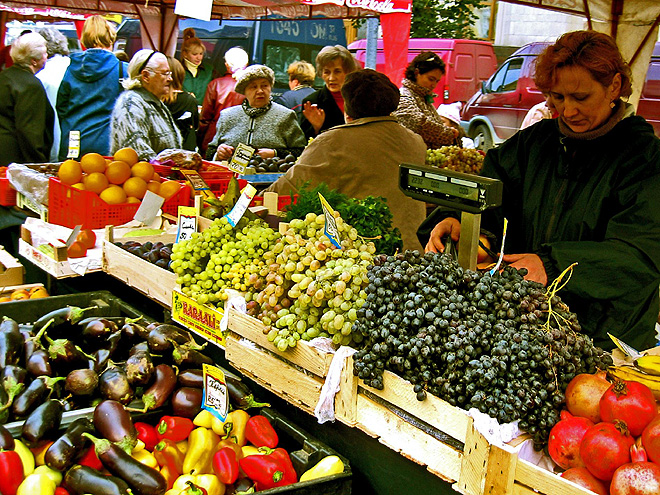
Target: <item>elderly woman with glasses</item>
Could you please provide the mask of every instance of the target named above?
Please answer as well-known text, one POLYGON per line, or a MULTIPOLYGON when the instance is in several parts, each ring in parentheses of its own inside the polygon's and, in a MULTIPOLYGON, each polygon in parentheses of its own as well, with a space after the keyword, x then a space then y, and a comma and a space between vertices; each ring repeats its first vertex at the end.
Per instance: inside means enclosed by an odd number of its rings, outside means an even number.
POLYGON ((151 160, 162 150, 171 148, 180 149, 182 145, 182 138, 171 113, 162 101, 170 92, 172 80, 172 74, 166 55, 149 49, 142 49, 133 56, 128 69, 129 77, 123 84, 126 90, 117 99, 112 114, 110 148, 111 154, 124 147, 129 147, 135 150, 141 160, 151 160))

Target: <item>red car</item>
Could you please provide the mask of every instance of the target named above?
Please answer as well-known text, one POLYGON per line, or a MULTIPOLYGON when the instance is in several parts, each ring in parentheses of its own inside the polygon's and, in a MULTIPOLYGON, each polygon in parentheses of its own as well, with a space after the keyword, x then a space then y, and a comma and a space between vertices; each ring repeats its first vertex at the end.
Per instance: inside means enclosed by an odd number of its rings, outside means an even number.
MULTIPOLYGON (((481 90, 474 94, 461 111, 461 124, 469 137, 473 138, 476 147, 485 151, 503 142, 518 131, 525 116, 530 108, 544 99, 542 93, 537 89, 533 80, 535 59, 550 43, 544 42, 536 42, 525 45, 511 55, 482 86, 481 90)), ((638 107, 637 113, 647 119, 654 127, 656 134, 660 136, 660 43, 657 43, 652 56, 638 107)))

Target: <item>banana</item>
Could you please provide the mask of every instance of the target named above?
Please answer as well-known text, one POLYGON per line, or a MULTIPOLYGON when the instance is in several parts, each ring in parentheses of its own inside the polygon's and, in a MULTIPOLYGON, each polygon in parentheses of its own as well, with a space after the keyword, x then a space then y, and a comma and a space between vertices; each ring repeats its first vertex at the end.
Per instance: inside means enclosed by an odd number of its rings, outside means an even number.
POLYGON ((634 365, 640 370, 652 375, 660 376, 660 356, 654 355, 645 355, 635 360, 634 365))
POLYGON ((656 400, 660 400, 660 376, 648 374, 632 366, 613 366, 608 369, 608 375, 620 380, 631 381, 636 381, 645 385, 652 391, 656 400))

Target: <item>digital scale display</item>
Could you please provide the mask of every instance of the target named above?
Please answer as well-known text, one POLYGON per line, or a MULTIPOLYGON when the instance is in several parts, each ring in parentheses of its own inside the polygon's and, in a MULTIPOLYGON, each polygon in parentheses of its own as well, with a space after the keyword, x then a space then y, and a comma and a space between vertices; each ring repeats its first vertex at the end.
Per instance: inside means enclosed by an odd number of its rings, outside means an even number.
POLYGON ((477 213, 501 204, 502 188, 502 183, 497 180, 448 170, 416 165, 400 164, 400 187, 404 194, 422 201, 456 208, 462 211, 477 213))

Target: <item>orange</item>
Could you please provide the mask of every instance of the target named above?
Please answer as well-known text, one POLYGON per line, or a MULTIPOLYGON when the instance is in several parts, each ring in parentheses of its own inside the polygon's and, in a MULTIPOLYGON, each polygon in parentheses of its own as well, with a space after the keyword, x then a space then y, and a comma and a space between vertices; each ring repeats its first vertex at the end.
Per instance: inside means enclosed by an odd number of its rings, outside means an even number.
POLYGON ((151 179, 150 179, 151 181, 162 182, 162 179, 160 175, 156 172, 154 172, 154 173, 151 179))
POLYGON ((81 182, 82 176, 82 169, 80 163, 74 160, 70 159, 63 162, 60 166, 58 172, 58 177, 63 184, 72 185, 81 182))
POLYGON ((138 177, 132 177, 124 181, 123 188, 127 196, 135 197, 140 199, 144 197, 144 196, 147 191, 147 183, 142 178, 138 177))
POLYGON ((140 199, 135 197, 130 197, 130 195, 127 199, 126 203, 133 204, 137 203, 141 203, 141 201, 140 199))
POLYGON ((81 230, 76 238, 76 241, 82 243, 86 249, 92 249, 96 244, 96 235, 92 230, 86 229, 85 230, 81 230))
POLYGON ((110 183, 119 185, 124 183, 127 179, 131 177, 131 171, 130 167, 126 162, 120 161, 114 161, 106 168, 105 174, 108 179, 110 183))
POLYGON ((131 167, 131 173, 133 177, 137 177, 141 178, 146 182, 150 181, 155 173, 153 165, 147 162, 141 161, 143 162, 139 162, 131 167))
POLYGON ((177 193, 178 193, 181 188, 181 184, 176 181, 166 181, 160 184, 160 189, 158 194, 166 199, 173 197, 177 193))
POLYGON ((78 258, 85 257, 87 250, 83 244, 75 240, 67 250, 68 258, 78 258))
POLYGON ((115 161, 122 161, 126 163, 131 167, 136 164, 139 160, 139 158, 136 151, 131 148, 122 148, 115 152, 113 157, 115 161))
POLYGON ((29 299, 30 296, 28 291, 24 289, 17 289, 12 292, 10 296, 11 300, 18 300, 29 299))
POLYGON ((161 182, 151 181, 147 184, 147 189, 152 192, 156 194, 159 194, 161 185, 161 182))
POLYGON ((4 296, 6 297, 0 297, 0 303, 9 302, 12 300, 10 299, 12 298, 4 296))
MULTIPOLYGON (((74 184, 70 187, 75 188, 81 190, 86 190, 86 188, 83 182, 79 182, 79 183, 74 184)), ((83 180, 84 182, 84 178, 83 176, 83 180)))
POLYGON ((97 153, 86 153, 81 159, 80 164, 84 173, 91 173, 98 172, 103 173, 106 168, 106 159, 101 155, 97 153))
POLYGON ((95 172, 85 176, 83 179, 84 188, 97 194, 100 194, 103 190, 107 188, 109 183, 107 178, 105 174, 99 172, 95 172))
POLYGON ((30 299, 35 299, 42 298, 50 296, 49 295, 47 291, 44 287, 37 287, 30 290, 30 299))
POLYGON ((125 193, 121 186, 114 185, 110 185, 104 190, 99 195, 102 200, 109 204, 120 204, 125 203, 127 198, 125 193))

